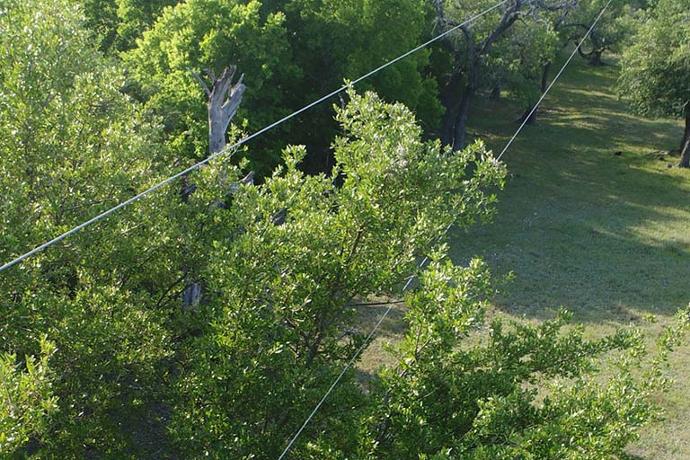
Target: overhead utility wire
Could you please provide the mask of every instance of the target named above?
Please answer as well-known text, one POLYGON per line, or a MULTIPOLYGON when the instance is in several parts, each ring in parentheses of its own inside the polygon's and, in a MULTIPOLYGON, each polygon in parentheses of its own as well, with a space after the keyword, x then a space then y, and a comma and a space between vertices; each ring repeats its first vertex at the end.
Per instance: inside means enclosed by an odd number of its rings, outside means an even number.
POLYGON ((0 267, 0 273, 5 271, 57 243, 65 239, 87 227, 104 219, 119 210, 139 200, 172 182, 196 170, 215 159, 227 155, 244 144, 323 102, 405 58, 421 50, 431 44, 441 39, 470 22, 492 11, 508 1, 504 0, 472 17, 466 21, 438 35, 424 43, 391 60, 324 96, 252 134, 245 137, 223 150, 210 155, 205 159, 162 181, 142 192, 84 222, 6 263, 0 267))
MULTIPOLYGON (((317 404, 283 451, 278 460, 283 460, 298 438, 346 373, 354 364, 360 355, 368 345, 385 319, 392 310, 394 304, 390 304, 378 320, 374 327, 368 335, 366 339, 357 350, 317 404)), ((520 132, 521 132, 530 116, 534 113, 549 91, 571 61, 577 51, 588 37, 591 32, 598 22, 603 14, 613 0, 609 0, 600 12, 586 33, 548 87, 520 126, 496 159, 497 162, 504 154, 520 132)), ((402 291, 404 292, 411 286, 414 275, 409 277, 402 291)), ((418 265, 418 269, 423 267, 429 261, 428 257, 425 257, 418 265)), ((443 236, 451 229, 452 224, 444 229, 443 236)))

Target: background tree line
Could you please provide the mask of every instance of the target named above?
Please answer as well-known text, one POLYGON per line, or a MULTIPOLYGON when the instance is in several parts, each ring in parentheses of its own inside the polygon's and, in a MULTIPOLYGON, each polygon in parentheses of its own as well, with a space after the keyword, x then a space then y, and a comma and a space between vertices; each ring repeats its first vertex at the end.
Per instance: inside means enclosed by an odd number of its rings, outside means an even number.
MULTIPOLYGON (((172 187, 0 276, 0 454, 13 457, 116 458, 272 458, 278 454, 367 334, 357 326, 358 305, 382 297, 402 297, 407 306, 405 339, 391 351, 395 364, 381 371, 366 389, 350 371, 292 451, 294 458, 600 458, 617 455, 659 411, 651 395, 669 384, 664 372, 666 355, 682 338, 688 322, 686 311, 660 337, 655 355, 645 354, 645 337, 632 328, 598 340, 586 339, 581 328, 566 326, 568 314, 535 326, 484 319, 494 283, 481 260, 460 268, 448 263, 443 233, 448 225, 468 226, 490 217, 506 173, 480 142, 468 139, 465 126, 470 102, 479 92, 508 90, 530 109, 562 48, 581 36, 582 28, 601 4, 598 0, 558 3, 516 0, 368 82, 361 93, 353 92, 243 149, 229 162, 214 161, 178 187, 172 187), (599 382, 597 364, 609 358, 618 371, 613 379, 599 382), (400 288, 411 272, 420 276, 413 290, 403 295, 400 288), (418 260, 429 255, 429 268, 416 269, 418 260)), ((198 76, 220 76, 231 64, 244 74, 242 100, 227 134, 230 140, 253 131, 486 7, 489 2, 287 0, 258 2, 233 0, 141 1, 6 0, 0 7, 0 188, 2 192, 0 257, 6 260, 102 211, 209 153, 207 95, 198 76)), ((687 114, 688 11, 679 0, 662 0, 639 11, 617 5, 584 53, 597 64, 614 43, 631 43, 623 56, 643 78, 621 77, 622 88, 634 88, 635 109, 654 113, 687 114), (649 102, 663 93, 665 107, 649 102), (674 35, 661 34, 672 24, 674 35)))
MULTIPOLYGON (((493 5, 487 1, 406 0, 401 2, 338 2, 325 0, 245 1, 188 1, 90 0, 84 6, 88 24, 101 38, 101 50, 124 59, 133 74, 130 92, 163 118, 170 141, 183 155, 203 155, 205 123, 202 92, 190 74, 210 68, 218 72, 225 66, 235 64, 251 83, 237 124, 252 132, 330 91, 347 78, 353 78, 415 46, 423 40, 493 5)), ((502 88, 524 101, 527 114, 549 82, 551 63, 558 58, 562 48, 580 40, 605 2, 598 0, 516 1, 452 35, 440 45, 409 58, 366 83, 386 99, 403 102, 416 113, 428 137, 440 137, 444 143, 460 149, 467 144, 466 125, 472 98, 477 91, 489 91, 498 97, 502 88)), ((312 172, 328 170, 331 165, 330 141, 337 130, 330 107, 323 107, 270 136, 256 147, 263 157, 253 157, 254 166, 266 174, 279 162, 282 141, 311 146, 306 168, 312 172)), ((621 52, 628 44, 648 42, 640 28, 662 30, 662 24, 651 25, 650 12, 663 10, 664 6, 653 8, 643 0, 628 2, 615 0, 579 52, 592 65, 604 64, 604 52, 621 52)), ((651 71, 631 66, 629 56, 624 64, 628 77, 622 77, 621 92, 633 100, 632 108, 642 113, 683 116, 687 100, 687 85, 664 78, 670 102, 656 104, 659 94, 644 94, 644 87, 631 88, 625 81, 645 80, 651 71), (649 108, 671 104, 669 108, 649 108)), ((670 49, 651 51, 650 56, 665 56, 684 46, 687 17, 671 14, 668 26, 677 37, 662 45, 670 49)), ((665 62, 656 69, 663 72, 678 65, 665 62)), ((681 0, 670 2, 681 11, 685 5, 681 0)), ((683 65, 688 61, 682 55, 675 59, 683 65)))

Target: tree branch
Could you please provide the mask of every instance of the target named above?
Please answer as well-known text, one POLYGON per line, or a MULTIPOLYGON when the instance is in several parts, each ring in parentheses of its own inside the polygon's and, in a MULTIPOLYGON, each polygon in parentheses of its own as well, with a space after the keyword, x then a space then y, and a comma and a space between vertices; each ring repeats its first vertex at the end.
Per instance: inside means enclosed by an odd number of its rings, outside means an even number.
POLYGON ((200 85, 207 97, 209 97, 211 93, 209 88, 208 86, 199 73, 192 71, 192 74, 200 85))

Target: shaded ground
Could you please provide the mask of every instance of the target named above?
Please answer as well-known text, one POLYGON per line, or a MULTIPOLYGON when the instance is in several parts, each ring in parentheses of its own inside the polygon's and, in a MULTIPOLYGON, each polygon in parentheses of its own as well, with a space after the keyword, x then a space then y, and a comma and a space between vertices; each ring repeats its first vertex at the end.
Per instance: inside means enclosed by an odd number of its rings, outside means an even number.
MULTIPOLYGON (((680 123, 664 120, 647 120, 630 116, 626 107, 613 93, 616 72, 614 67, 594 68, 574 64, 545 100, 539 125, 525 130, 504 157, 513 177, 502 196, 495 224, 453 236, 455 260, 462 261, 469 255, 478 254, 490 262, 498 273, 516 272, 517 278, 497 304, 509 312, 540 317, 552 307, 563 305, 576 311, 579 320, 596 322, 627 319, 627 311, 669 314, 690 301, 690 172, 667 168, 675 160, 659 153, 677 145, 681 135, 680 123)), ((515 128, 513 121, 519 112, 504 104, 487 102, 476 110, 473 128, 495 149, 501 147, 515 128)))
MULTIPOLYGON (((680 143, 681 123, 669 120, 649 120, 632 116, 623 102, 619 101, 613 89, 617 72, 616 66, 591 68, 575 60, 545 100, 536 126, 527 127, 504 157, 512 177, 501 197, 495 222, 466 232, 456 231, 451 235, 453 260, 463 264, 472 256, 484 257, 498 277, 513 271, 515 278, 495 301, 497 309, 509 315, 538 319, 549 318, 560 305, 574 311, 576 320, 584 322, 593 336, 610 332, 615 326, 634 323, 656 332, 661 325, 647 325, 639 319, 648 312, 658 316, 662 325, 674 311, 690 302, 690 171, 667 167, 678 160, 663 153, 680 143)), ((667 409, 667 419, 644 432, 641 441, 629 450, 638 459, 690 459, 690 344, 673 356, 676 387, 661 400, 667 409)), ((499 151, 518 126, 514 121, 523 111, 506 101, 477 100, 470 121, 470 132, 486 141, 495 151, 499 151)), ((361 369, 372 369, 387 359, 381 344, 395 340, 401 333, 399 307, 394 316, 384 324, 384 331, 364 357, 361 369)))

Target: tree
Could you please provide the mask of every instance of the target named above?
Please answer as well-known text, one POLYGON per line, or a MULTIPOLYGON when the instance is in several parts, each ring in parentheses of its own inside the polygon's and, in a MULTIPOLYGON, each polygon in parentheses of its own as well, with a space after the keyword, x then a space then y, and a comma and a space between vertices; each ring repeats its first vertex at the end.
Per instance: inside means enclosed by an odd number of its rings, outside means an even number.
MULTIPOLYGON (((181 155, 198 156, 205 150, 205 117, 203 111, 204 96, 191 75, 209 68, 218 74, 224 66, 233 63, 245 76, 248 91, 234 124, 248 131, 256 131, 342 85, 344 79, 356 77, 417 45, 428 29, 428 14, 424 0, 380 1, 291 0, 283 1, 193 0, 167 9, 125 59, 132 66, 134 79, 140 87, 139 96, 165 119, 172 145, 181 155)), ((306 166, 311 172, 330 170, 330 144, 337 131, 330 106, 325 104, 253 142, 253 166, 261 175, 268 174, 279 161, 280 151, 286 142, 308 145, 310 153, 306 166)), ((374 88, 388 100, 400 100, 417 111, 428 133, 435 131, 443 109, 438 102, 435 79, 427 75, 428 53, 421 52, 372 78, 363 88, 374 88)))
MULTIPOLYGON (((302 71, 302 78, 295 81, 294 93, 300 96, 289 104, 291 108, 298 108, 342 85, 344 79, 354 79, 415 47, 431 33, 431 13, 426 0, 383 0, 374 2, 363 0, 345 2, 334 0, 293 0, 282 3, 287 19, 286 24, 295 61, 302 71)), ((438 85, 429 68, 429 51, 423 50, 397 63, 360 84, 362 90, 373 89, 388 102, 400 101, 413 110, 427 135, 436 135, 443 111, 438 99, 438 85)), ((288 138, 290 142, 307 145, 309 149, 306 165, 310 171, 328 171, 332 162, 332 155, 329 151, 331 141, 337 132, 337 125, 333 120, 333 112, 327 104, 305 117, 301 117, 299 126, 288 138)), ((266 8, 276 8, 275 3, 269 3, 266 8)))
POLYGON ((20 371, 16 356, 7 354, 0 355, 0 455, 8 457, 15 456, 19 453, 19 449, 28 443, 32 437, 40 437, 46 430, 47 420, 57 409, 56 397, 52 393, 51 387, 53 378, 49 365, 49 358, 55 350, 54 345, 43 338, 41 342, 41 352, 40 359, 30 356, 25 357, 23 364, 25 371, 20 371))
MULTIPOLYGON (((441 138, 444 143, 458 149, 466 144, 466 127, 471 101, 480 86, 483 64, 499 40, 511 29, 518 19, 526 16, 532 6, 539 9, 539 4, 519 0, 515 0, 493 11, 474 23, 461 26, 456 34, 449 35, 444 41, 447 53, 451 62, 441 85, 441 101, 446 109, 441 134, 441 138)), ((438 23, 444 30, 461 24, 464 19, 489 7, 491 3, 482 1, 469 4, 451 2, 444 0, 433 0, 438 23)))
POLYGON ((565 328, 569 315, 563 311, 554 319, 535 325, 518 322, 507 324, 498 317, 487 324, 484 306, 492 288, 485 265, 475 260, 467 267, 457 267, 442 258, 440 253, 421 277, 420 287, 406 297, 406 336, 395 350, 398 364, 384 370, 372 393, 373 406, 363 418, 367 428, 361 447, 365 458, 397 459, 412 451, 421 458, 513 459, 517 458, 566 459, 598 459, 623 457, 625 447, 638 436, 640 428, 658 417, 659 409, 653 402, 653 394, 669 385, 665 372, 669 352, 683 341, 690 326, 689 308, 679 311, 674 322, 658 339, 658 354, 650 359, 645 357, 645 339, 637 330, 623 330, 598 340, 586 340, 583 327, 565 328), (599 367, 604 361, 614 373, 611 378, 601 379, 599 367))
POLYGON ((227 142, 226 138, 229 125, 239 108, 246 87, 242 82, 242 77, 235 83, 233 82, 236 71, 236 67, 225 67, 218 78, 209 68, 207 72, 210 79, 210 86, 197 74, 197 78, 208 99, 207 103, 209 138, 209 154, 219 153, 225 149, 227 142))
MULTIPOLYGON (((344 134, 335 142, 336 164, 331 175, 306 176, 296 168, 305 150, 291 147, 285 151, 285 166, 260 186, 238 186, 227 213, 218 215, 217 239, 208 257, 207 274, 209 296, 198 312, 206 321, 183 345, 187 359, 175 382, 176 409, 171 425, 176 447, 185 456, 214 455, 277 457, 288 439, 300 426, 367 334, 355 326, 356 305, 370 297, 395 296, 421 256, 428 253, 433 263, 420 273, 420 282, 403 298, 407 307, 405 340, 396 348, 397 366, 376 374, 366 391, 352 372, 346 373, 292 450, 293 458, 399 458, 409 455, 431 458, 595 458, 618 455, 659 412, 652 396, 668 385, 664 370, 667 352, 680 342, 690 324, 687 309, 679 313, 676 324, 660 338, 661 354, 649 361, 644 352, 645 337, 634 330, 624 330, 598 340, 585 340, 583 327, 567 327, 567 313, 540 325, 483 321, 492 288, 487 269, 479 260, 461 268, 448 263, 442 239, 449 222, 467 225, 491 214, 491 188, 502 180, 504 171, 484 153, 480 142, 460 152, 441 148, 438 142, 424 142, 410 112, 401 105, 388 105, 373 94, 359 96, 350 92, 350 104, 338 111, 344 134), (611 357, 615 372, 611 379, 601 379, 600 362, 611 357), (339 176, 343 186, 333 186, 339 176)), ((207 202, 213 194, 203 184, 191 199, 207 202)))
POLYGON ((687 0, 659 0, 642 19, 637 32, 632 43, 623 54, 621 75, 619 81, 620 94, 629 100, 634 111, 641 114, 653 116, 671 115, 682 117, 686 123, 680 146, 681 157, 679 167, 690 167, 690 149, 687 145, 690 141, 690 81, 687 77, 690 73, 690 14, 688 9, 690 5, 687 0))
MULTIPOLYGON (((0 276, 0 352, 18 356, 43 356, 41 342, 46 335, 56 348, 50 359, 52 389, 49 398, 41 373, 24 372, 27 383, 41 389, 34 402, 51 410, 57 397, 57 411, 50 417, 38 417, 41 407, 27 408, 32 419, 19 432, 23 441, 30 435, 32 443, 19 456, 66 457, 104 456, 136 449, 133 434, 152 422, 150 414, 159 398, 165 360, 171 355, 166 309, 156 301, 177 275, 178 259, 174 250, 181 233, 170 218, 177 204, 163 193, 119 216, 75 236, 65 243, 0 276), (40 430, 34 429, 40 418, 40 430)), ((3 236, 0 240, 0 258, 5 261, 133 195, 168 173, 171 161, 162 145, 159 124, 146 118, 143 108, 121 92, 126 77, 95 49, 93 35, 85 29, 82 11, 70 0, 4 1, 0 17, 0 190, 5 197, 0 208, 3 236)))
POLYGON ((87 20, 86 25, 88 29, 96 33, 101 42, 100 47, 101 51, 115 53, 133 48, 136 43, 136 39, 140 38, 144 31, 148 29, 154 21, 161 13, 165 7, 177 4, 180 0, 81 0, 87 20))
POLYGON ((83 0, 82 3, 84 13, 86 20, 85 25, 94 35, 100 42, 99 48, 104 51, 112 49, 117 38, 117 29, 119 21, 117 13, 117 5, 116 0, 83 0))
MULTIPOLYGON (((615 0, 606 9, 595 27, 589 34, 583 44, 578 50, 578 54, 592 66, 600 66, 605 64, 601 56, 606 52, 618 53, 622 51, 621 47, 631 32, 631 26, 630 18, 640 6, 644 4, 644 0, 629 2, 623 2, 615 0)), ((571 42, 578 43, 590 28, 592 20, 598 15, 607 2, 599 0, 579 0, 576 7, 572 11, 560 24, 559 29, 567 43, 571 42)))
POLYGON ((153 24, 163 11, 165 7, 176 5, 181 0, 116 0, 117 8, 117 13, 119 21, 117 29, 117 37, 115 45, 118 50, 127 50, 134 47, 138 38, 153 24))
MULTIPOLYGON (((263 15, 259 1, 242 2, 233 0, 191 0, 166 9, 149 31, 145 32, 137 47, 124 56, 132 71, 134 79, 139 87, 138 96, 144 99, 148 107, 163 118, 169 138, 168 142, 179 158, 197 159, 205 157, 208 150, 208 130, 206 104, 206 94, 193 75, 208 70, 219 76, 225 67, 232 64, 242 71, 247 86, 243 102, 235 121, 238 126, 253 132, 287 114, 285 103, 285 89, 291 87, 291 81, 299 76, 298 68, 293 64, 285 26, 285 15, 279 12, 263 15)), ((264 157, 254 158, 256 167, 265 172, 276 163, 275 155, 268 151, 264 157)))
MULTIPOLYGON (((356 299, 396 292, 414 267, 417 259, 435 246, 450 222, 467 225, 490 214, 493 202, 492 189, 503 181, 503 168, 489 159, 480 143, 458 153, 442 150, 438 142, 422 142, 422 132, 409 110, 400 104, 389 105, 373 94, 362 96, 349 93, 350 103, 337 112, 344 134, 335 141, 336 164, 330 175, 307 176, 296 168, 305 151, 298 147, 285 150, 285 169, 279 169, 265 184, 253 187, 241 186, 233 193, 232 202, 218 226, 227 236, 216 235, 216 244, 208 256, 208 295, 200 313, 209 323, 184 345, 189 358, 176 385, 181 410, 174 414, 172 427, 179 449, 188 457, 204 451, 239 456, 277 457, 284 440, 308 410, 311 400, 326 388, 363 339, 363 333, 354 329, 356 299), (342 186, 334 185, 342 177, 342 186)), ((357 434, 343 424, 344 431, 336 429, 328 435, 336 445, 357 434)), ((337 394, 362 399, 355 381, 350 378, 337 394)), ((190 199, 209 200, 197 192, 190 199)), ((320 417, 332 415, 333 406, 320 417)), ((351 420, 357 411, 343 416, 351 420)))
MULTIPOLYGON (((282 165, 259 185, 250 186, 247 161, 212 161, 189 177, 196 190, 180 200, 180 187, 168 187, 0 275, 0 452, 5 456, 47 458, 275 457, 363 342, 367 331, 357 326, 357 313, 374 297, 397 297, 411 272, 421 277, 406 296, 408 333, 397 352, 397 366, 376 375, 367 389, 348 371, 295 447, 294 458, 399 458, 407 454, 432 456, 575 458, 579 453, 616 455, 655 410, 649 392, 663 387, 662 356, 648 367, 638 366, 641 338, 627 331, 596 341, 585 340, 580 330, 562 329, 562 318, 539 326, 490 324, 491 334, 464 339, 480 325, 491 288, 488 271, 479 261, 462 268, 445 263, 445 231, 451 223, 463 227, 490 216, 507 171, 477 142, 458 152, 429 140, 410 109, 372 94, 350 93, 336 111, 340 134, 333 142, 335 165, 328 173, 308 175, 298 167, 307 150, 300 146, 284 148, 282 165), (593 364, 598 356, 620 352, 621 373, 601 386, 593 364), (189 280, 202 285, 204 294, 187 303, 189 280), (541 405, 534 386, 552 391, 541 405), (417 266, 426 255, 433 261, 428 270, 417 266)), ((147 107, 125 94, 125 71, 99 51, 80 8, 71 0, 9 1, 0 10, 0 184, 1 260, 7 260, 160 181, 189 159, 173 150, 147 107)), ((199 156, 238 134, 227 126, 243 88, 229 70, 207 83, 211 110, 225 106, 218 129, 200 124, 199 156)), ((166 48, 161 30, 144 37, 202 96, 188 99, 206 122, 203 86, 183 70, 192 29, 180 26, 172 36, 185 47, 166 48)), ((283 35, 282 20, 250 2, 228 11, 239 15, 230 22, 250 35, 276 19, 276 37, 283 35)), ((688 325, 685 311, 660 347, 668 350, 688 325)), ((232 42, 204 32, 200 49, 232 42)), ((172 81, 140 77, 162 98, 156 83, 172 81)), ((174 26, 178 7, 162 13, 174 26)))
POLYGON ((511 91, 526 109, 520 119, 520 123, 529 116, 528 124, 535 123, 537 116, 537 111, 531 111, 541 95, 545 91, 548 84, 547 77, 548 69, 558 50, 558 36, 548 18, 550 13, 546 11, 533 11, 531 16, 523 21, 519 21, 507 32, 504 40, 498 42, 486 59, 484 73, 493 75, 494 85, 503 86, 511 91))

